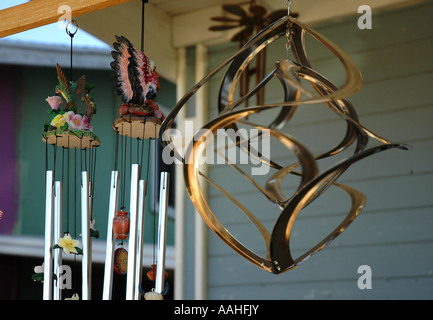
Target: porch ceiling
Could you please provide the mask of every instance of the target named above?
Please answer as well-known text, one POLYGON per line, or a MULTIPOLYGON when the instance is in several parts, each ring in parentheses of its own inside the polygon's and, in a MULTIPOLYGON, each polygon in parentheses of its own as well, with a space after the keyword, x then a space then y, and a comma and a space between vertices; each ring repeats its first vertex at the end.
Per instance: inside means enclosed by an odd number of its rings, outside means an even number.
MULTIPOLYGON (((208 30, 209 26, 216 23, 209 19, 213 16, 224 15, 221 5, 226 4, 249 4, 247 0, 148 0, 145 12, 145 51, 156 63, 161 74, 170 80, 176 80, 176 48, 202 43, 206 45, 227 41, 233 33, 229 31, 213 32, 208 30)), ((56 21, 62 15, 56 11, 60 5, 69 4, 72 9, 72 16, 77 20, 80 27, 103 41, 112 44, 115 34, 125 36, 138 47, 141 41, 141 10, 142 0, 33 0, 28 3, 0 11, 0 37, 19 32, 56 21)), ((321 0, 293 0, 291 10, 300 14, 299 19, 308 24, 312 24, 341 18, 345 16, 357 14, 358 7, 362 5, 369 5, 374 12, 378 10, 417 3, 424 0, 321 0)), ((270 11, 286 8, 286 0, 255 0, 259 4, 264 6, 270 11)))

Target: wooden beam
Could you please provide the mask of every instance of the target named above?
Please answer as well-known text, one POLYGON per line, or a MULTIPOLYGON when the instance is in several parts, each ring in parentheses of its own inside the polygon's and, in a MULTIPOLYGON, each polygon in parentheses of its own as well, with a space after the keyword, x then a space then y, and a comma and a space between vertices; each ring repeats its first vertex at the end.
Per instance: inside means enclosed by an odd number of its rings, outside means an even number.
POLYGON ((132 0, 45 0, 32 0, 32 1, 19 5, 5 9, 0 11, 0 38, 52 23, 57 22, 61 16, 65 13, 64 11, 58 12, 59 6, 66 5, 70 7, 71 18, 73 18, 88 13, 107 8, 112 6, 131 1, 132 0))

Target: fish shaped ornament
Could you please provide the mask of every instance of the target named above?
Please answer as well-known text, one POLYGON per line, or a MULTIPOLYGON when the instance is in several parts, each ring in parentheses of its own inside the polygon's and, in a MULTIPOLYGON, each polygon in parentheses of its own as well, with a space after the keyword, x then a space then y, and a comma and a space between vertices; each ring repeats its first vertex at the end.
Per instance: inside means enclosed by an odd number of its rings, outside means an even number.
POLYGON ((160 125, 164 118, 163 114, 154 100, 160 88, 159 80, 160 76, 156 71, 155 63, 148 56, 136 49, 128 39, 122 36, 115 36, 116 40, 113 44, 114 51, 110 52, 114 60, 111 63, 113 85, 115 89, 115 93, 121 97, 122 104, 119 110, 119 118, 115 120, 113 127, 115 131, 122 135, 130 136, 136 138, 156 138, 159 131, 160 125))

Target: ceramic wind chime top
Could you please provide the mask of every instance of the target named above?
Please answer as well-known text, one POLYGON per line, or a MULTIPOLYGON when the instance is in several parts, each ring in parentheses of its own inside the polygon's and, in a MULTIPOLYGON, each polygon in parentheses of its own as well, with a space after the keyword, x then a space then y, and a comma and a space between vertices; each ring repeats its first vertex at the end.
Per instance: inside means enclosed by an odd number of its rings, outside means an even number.
POLYGON ((110 52, 115 60, 111 62, 113 85, 115 89, 115 93, 121 97, 122 104, 119 110, 120 117, 115 121, 114 126, 115 130, 122 134, 140 138, 142 137, 147 138, 149 134, 144 132, 146 129, 134 127, 134 122, 139 122, 144 123, 148 122, 156 125, 161 123, 164 118, 163 114, 154 100, 160 88, 159 80, 160 76, 156 71, 155 63, 147 56, 142 52, 138 51, 128 39, 122 36, 115 36, 116 40, 113 44, 114 51, 110 52), (126 132, 122 133, 119 124, 127 123, 132 125, 131 129, 139 132, 126 132))
POLYGON ((98 138, 93 132, 93 128, 90 124, 92 118, 96 111, 96 106, 93 98, 90 93, 94 86, 87 84, 86 76, 82 75, 76 82, 69 82, 59 64, 57 64, 57 76, 59 83, 55 88, 55 96, 49 96, 46 100, 51 108, 48 112, 51 116, 50 123, 44 123, 44 132, 42 140, 50 144, 71 148, 89 148, 99 146, 100 142, 98 138), (79 114, 77 106, 77 98, 81 98, 85 105, 85 112, 79 114))

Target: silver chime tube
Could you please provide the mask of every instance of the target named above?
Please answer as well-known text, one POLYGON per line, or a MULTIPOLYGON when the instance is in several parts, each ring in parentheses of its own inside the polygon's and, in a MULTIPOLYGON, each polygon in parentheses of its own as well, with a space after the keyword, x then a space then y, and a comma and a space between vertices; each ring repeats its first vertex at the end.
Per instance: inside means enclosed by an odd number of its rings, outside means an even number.
POLYGON ((155 291, 158 293, 162 293, 164 289, 165 273, 165 266, 166 244, 167 219, 168 207, 168 199, 169 173, 167 172, 161 172, 160 188, 159 211, 158 233, 157 252, 157 265, 155 287, 155 291))
POLYGON ((53 269, 52 254, 53 232, 53 180, 54 178, 53 171, 46 171, 46 192, 45 215, 45 235, 44 258, 44 271, 43 294, 43 300, 52 300, 52 277, 53 269))
POLYGON ((88 208, 88 236, 87 240, 88 246, 88 271, 89 277, 88 281, 89 285, 89 296, 88 298, 90 301, 91 297, 91 282, 92 268, 93 258, 92 239, 90 231, 90 225, 92 221, 93 213, 92 214, 93 202, 93 182, 90 181, 90 175, 89 175, 88 208))
POLYGON ((140 179, 139 184, 138 212, 137 229, 137 246, 136 250, 137 252, 136 256, 137 256, 135 264, 135 281, 134 296, 134 300, 139 300, 140 296, 139 285, 141 282, 141 275, 143 255, 144 226, 145 220, 145 209, 146 185, 146 181, 140 179))
POLYGON ((138 201, 139 171, 139 164, 132 164, 131 171, 131 178, 130 201, 130 227, 128 247, 128 259, 127 270, 126 293, 126 300, 134 300, 134 292, 137 285, 135 277, 136 252, 137 236, 138 201))
POLYGON ((112 171, 111 178, 109 203, 108 220, 107 232, 106 253, 104 274, 103 293, 103 300, 111 300, 112 294, 113 267, 114 259, 114 251, 115 237, 113 231, 113 221, 117 207, 118 203, 119 185, 119 171, 112 171))
POLYGON ((82 249, 83 252, 82 257, 82 300, 90 300, 91 296, 91 259, 90 236, 90 231, 89 188, 89 173, 84 170, 81 174, 81 229, 83 246, 82 249))
MULTIPOLYGON (((56 241, 62 237, 62 181, 55 181, 54 186, 54 241, 56 241)), ((54 273, 57 277, 57 281, 54 282, 53 300, 62 300, 61 289, 60 281, 62 261, 62 250, 57 249, 53 251, 54 269, 54 273)))

